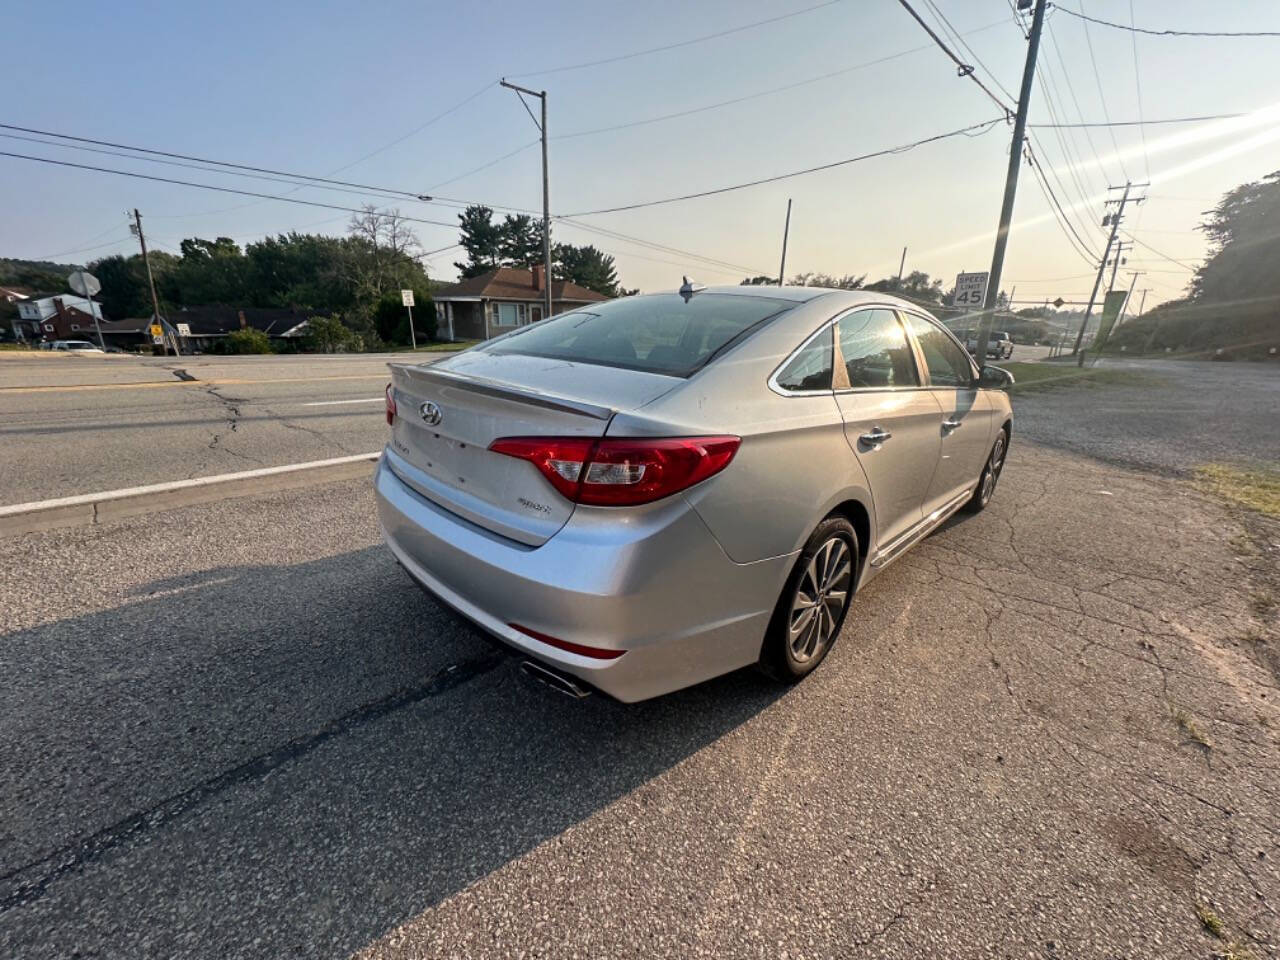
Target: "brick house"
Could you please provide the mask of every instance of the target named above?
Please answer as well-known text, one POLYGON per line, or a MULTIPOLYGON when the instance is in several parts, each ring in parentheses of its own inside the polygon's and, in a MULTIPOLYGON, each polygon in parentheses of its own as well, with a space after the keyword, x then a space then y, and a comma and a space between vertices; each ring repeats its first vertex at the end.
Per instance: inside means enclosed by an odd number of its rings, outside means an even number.
POLYGON ((90 300, 71 294, 35 293, 25 299, 16 301, 18 316, 11 322, 15 339, 38 342, 42 340, 94 340, 94 318, 105 319, 100 304, 94 301, 90 313, 90 300))

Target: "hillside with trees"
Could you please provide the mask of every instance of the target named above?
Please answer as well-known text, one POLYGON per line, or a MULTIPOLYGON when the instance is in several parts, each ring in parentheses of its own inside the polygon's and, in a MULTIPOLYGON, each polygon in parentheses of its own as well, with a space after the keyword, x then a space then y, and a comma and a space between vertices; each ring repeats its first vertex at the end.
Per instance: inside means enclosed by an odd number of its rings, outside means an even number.
POLYGON ((1197 352, 1221 349, 1237 357, 1266 357, 1272 348, 1280 348, 1280 223, 1280 170, 1256 182, 1246 183, 1226 193, 1200 227, 1210 240, 1209 254, 1192 279, 1187 297, 1166 303, 1123 325, 1109 339, 1108 350, 1197 352))

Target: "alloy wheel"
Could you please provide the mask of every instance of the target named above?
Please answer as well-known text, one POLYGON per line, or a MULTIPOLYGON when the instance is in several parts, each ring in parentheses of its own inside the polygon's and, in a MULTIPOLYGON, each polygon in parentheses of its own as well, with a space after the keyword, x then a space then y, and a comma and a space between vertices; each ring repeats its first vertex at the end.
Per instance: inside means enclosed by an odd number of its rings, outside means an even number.
POLYGON ((831 641, 849 598, 853 572, 851 551, 843 536, 833 536, 824 542, 812 555, 795 588, 788 621, 788 641, 792 657, 796 663, 805 663, 817 655, 831 641))
POLYGON ((982 478, 981 500, 984 505, 991 499, 1004 461, 1005 451, 1005 436, 1002 431, 997 438, 982 478))

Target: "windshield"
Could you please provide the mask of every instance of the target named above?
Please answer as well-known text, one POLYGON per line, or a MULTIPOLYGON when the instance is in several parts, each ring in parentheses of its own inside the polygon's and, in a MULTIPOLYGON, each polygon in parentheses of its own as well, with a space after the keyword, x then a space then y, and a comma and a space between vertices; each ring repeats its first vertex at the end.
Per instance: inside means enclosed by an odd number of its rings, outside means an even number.
POLYGON ((727 346, 758 325, 789 308, 789 302, 762 297, 702 293, 687 301, 677 293, 626 297, 559 316, 522 330, 486 348, 494 354, 518 354, 618 367, 687 378, 727 346))

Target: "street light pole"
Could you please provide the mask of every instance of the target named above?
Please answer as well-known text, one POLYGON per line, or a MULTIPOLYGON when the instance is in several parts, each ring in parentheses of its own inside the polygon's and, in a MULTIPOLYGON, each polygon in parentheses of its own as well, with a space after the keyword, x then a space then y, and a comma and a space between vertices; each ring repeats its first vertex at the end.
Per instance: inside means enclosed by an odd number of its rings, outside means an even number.
POLYGON ((1032 24, 1028 37, 1028 46, 1017 107, 1005 187, 991 268, 982 316, 979 324, 975 356, 980 364, 984 362, 999 293, 1002 272, 1016 192, 1038 49, 1048 0, 1036 0, 1032 24))
POLYGON ((551 236, 549 197, 548 141, 547 128, 547 91, 536 91, 513 84, 501 79, 500 85, 516 92, 528 112, 528 106, 522 95, 537 97, 541 100, 541 122, 529 111, 531 118, 540 131, 541 137, 543 204, 543 249, 545 318, 552 315, 551 236))

